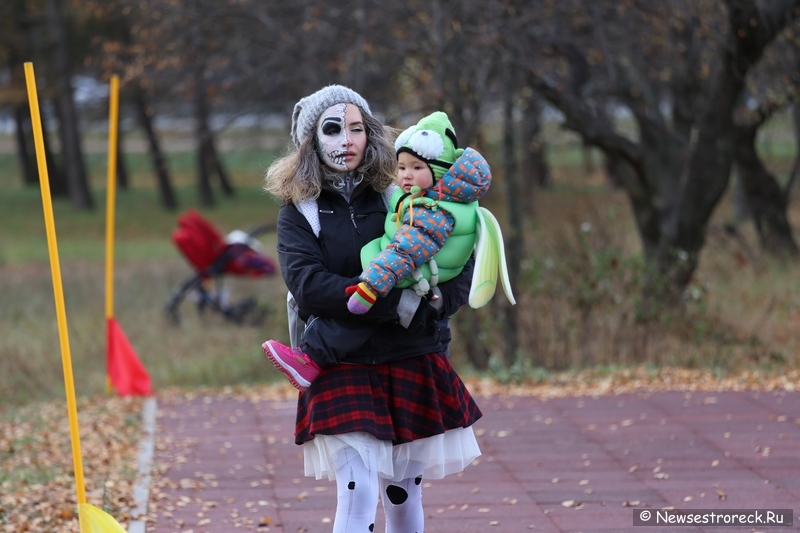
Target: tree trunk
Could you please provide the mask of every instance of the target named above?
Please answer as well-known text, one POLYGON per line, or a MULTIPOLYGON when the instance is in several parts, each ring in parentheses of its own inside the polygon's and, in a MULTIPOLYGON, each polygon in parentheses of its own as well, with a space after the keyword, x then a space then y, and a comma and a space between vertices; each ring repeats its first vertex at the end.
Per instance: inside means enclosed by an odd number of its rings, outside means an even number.
POLYGON ((163 207, 168 210, 177 210, 178 204, 171 182, 165 158, 161 149, 159 140, 154 129, 152 118, 152 111, 147 102, 143 87, 138 82, 133 89, 133 98, 137 111, 140 124, 144 131, 148 141, 149 150, 153 166, 156 176, 160 199, 163 207))
POLYGON ((205 162, 207 172, 210 180, 211 175, 215 174, 218 178, 224 194, 229 197, 234 196, 234 189, 225 170, 218 152, 216 148, 214 136, 209 126, 209 108, 205 86, 202 82, 202 73, 197 77, 200 81, 198 89, 196 91, 196 124, 198 139, 198 150, 204 154, 200 160, 205 162))
POLYGON ((704 243, 708 222, 715 207, 728 185, 734 158, 735 132, 733 121, 733 111, 743 89, 748 71, 759 60, 765 48, 786 25, 796 16, 797 0, 786 0, 759 7, 754 0, 727 0, 730 27, 727 46, 723 50, 721 74, 714 79, 706 98, 705 112, 697 120, 697 141, 688 155, 688 166, 686 174, 681 176, 682 201, 679 209, 671 214, 660 246, 658 264, 661 271, 666 273, 675 288, 682 289, 688 285, 697 266, 700 252, 704 243))
POLYGON ((218 152, 214 140, 213 133, 209 131, 207 137, 207 146, 205 150, 207 154, 209 164, 218 177, 224 194, 229 197, 234 196, 235 190, 231 183, 218 152))
POLYGON ((626 182, 631 181, 632 177, 631 176, 635 171, 627 161, 615 154, 604 154, 604 166, 608 181, 614 188, 622 188, 626 182))
POLYGON ((366 57, 365 49, 366 45, 366 37, 369 32, 366 23, 367 18, 365 4, 364 0, 357 0, 353 15, 356 20, 355 60, 352 68, 353 84, 352 88, 359 93, 363 92, 365 79, 364 68, 366 57))
POLYGON ((466 354, 468 361, 478 370, 487 370, 489 365, 489 361, 491 354, 487 348, 485 342, 480 339, 481 325, 478 313, 470 311, 455 315, 451 321, 451 327, 455 328, 466 354))
MULTIPOLYGON (((156 182, 162 207, 170 211, 177 210, 178 202, 172 186, 166 161, 154 128, 152 117, 153 112, 148 103, 145 89, 140 81, 136 79, 133 83, 130 93, 139 123, 145 133, 148 143, 149 151, 156 178, 156 182)), ((123 42, 128 46, 134 45, 135 40, 131 34, 129 24, 123 20, 121 32, 123 42)))
MULTIPOLYGON (((67 198, 69 195, 69 186, 62 166, 59 162, 52 150, 54 143, 50 129, 43 124, 43 131, 45 158, 47 166, 51 192, 52 197, 60 197, 67 198)), ((53 107, 56 108, 56 103, 53 101, 53 107)))
MULTIPOLYGON (((505 66, 505 80, 506 92, 504 100, 503 139, 502 152, 506 201, 509 223, 507 227, 506 248, 509 279, 512 287, 516 287, 523 257, 522 228, 522 208, 519 193, 519 182, 518 169, 514 144, 515 139, 513 114, 514 108, 513 98, 514 72, 509 61, 505 66)), ((506 350, 506 360, 509 365, 516 362, 519 350, 517 308, 506 301, 503 301, 506 350)))
MULTIPOLYGON (((444 37, 442 0, 432 0, 430 8, 431 18, 430 33, 433 56, 439 58, 443 56, 445 38, 444 37)), ((435 109, 446 111, 445 84, 447 77, 445 70, 447 63, 446 61, 433 61, 433 82, 434 94, 430 95, 431 103, 435 105, 435 109)), ((460 125, 455 122, 456 117, 450 117, 458 136, 460 125)))
POLYGON ((200 201, 203 206, 210 207, 215 206, 215 201, 212 188, 211 188, 209 167, 210 165, 210 156, 208 148, 208 141, 210 134, 207 123, 207 104, 202 70, 197 70, 195 74, 194 102, 195 106, 195 130, 197 141, 198 183, 198 190, 200 201))
POLYGON ((82 152, 77 113, 75 107, 71 82, 72 72, 68 53, 69 49, 69 42, 66 32, 66 22, 59 0, 48 0, 47 4, 48 22, 53 35, 54 46, 53 57, 55 69, 56 100, 64 168, 72 204, 79 209, 90 210, 95 206, 89 187, 86 170, 82 152))
POLYGON ((198 147, 197 157, 198 165, 198 191, 201 204, 206 207, 213 207, 215 204, 215 200, 212 188, 210 182, 209 164, 206 150, 201 147, 198 147))
POLYGON ((120 127, 119 128, 121 120, 118 120, 117 128, 118 132, 116 141, 117 161, 117 173, 116 171, 117 187, 120 190, 127 190, 129 187, 129 176, 125 160, 123 149, 123 133, 120 127))
POLYGON ((777 181, 764 166, 757 153, 755 142, 760 124, 736 128, 736 142, 735 159, 741 184, 745 193, 763 251, 775 256, 797 256, 798 250, 787 216, 787 207, 784 196, 777 181))
MULTIPOLYGON (((32 124, 29 104, 23 99, 16 102, 5 102, 13 104, 13 116, 15 124, 15 137, 17 145, 17 153, 20 169, 23 187, 35 186, 39 185, 35 147, 33 140, 32 124)), ((16 24, 20 31, 19 39, 12 38, 5 44, 7 52, 7 62, 6 66, 10 75, 10 86, 16 85, 24 87, 24 82, 21 78, 24 68, 24 57, 30 57, 32 45, 30 45, 32 29, 24 2, 17 0, 12 3, 9 14, 12 20, 16 20, 16 24)), ((51 195, 58 196, 52 189, 54 176, 50 175, 51 195)), ((63 197, 66 191, 59 191, 63 197)))
POLYGON ((34 148, 28 140, 32 138, 30 115, 26 105, 14 105, 15 133, 17 144, 17 151, 23 183, 24 186, 36 186, 38 182, 37 174, 35 168, 35 157, 34 148))
POLYGON ((585 175, 589 176, 594 173, 595 167, 592 149, 591 145, 584 142, 581 146, 581 151, 584 170, 585 175))
POLYGON ((734 153, 733 124, 732 115, 734 107, 743 87, 746 68, 737 64, 732 51, 728 49, 723 60, 723 73, 716 81, 715 89, 710 91, 706 111, 697 123, 697 142, 687 151, 688 165, 685 171, 675 176, 679 190, 679 202, 666 215, 656 258, 658 269, 669 281, 675 292, 672 296, 678 296, 689 283, 699 262, 699 254, 705 242, 707 226, 712 213, 729 183, 734 153))
POLYGON ((792 105, 792 118, 794 129, 796 149, 796 156, 787 182, 783 192, 785 198, 784 202, 788 204, 791 192, 800 170, 800 103, 792 105))
POLYGON ((522 194, 525 213, 530 216, 534 211, 534 199, 538 188, 549 188, 552 184, 552 177, 546 160, 544 139, 541 133, 541 121, 542 103, 535 94, 526 99, 526 106, 523 113, 523 121, 521 129, 522 158, 521 163, 521 173, 524 190, 522 194))
MULTIPOLYGON (((743 181, 740 169, 735 175, 732 194, 733 208, 733 219, 731 224, 735 227, 747 221, 752 216, 752 212, 743 181)), ((737 172, 737 166, 733 169, 737 172)))

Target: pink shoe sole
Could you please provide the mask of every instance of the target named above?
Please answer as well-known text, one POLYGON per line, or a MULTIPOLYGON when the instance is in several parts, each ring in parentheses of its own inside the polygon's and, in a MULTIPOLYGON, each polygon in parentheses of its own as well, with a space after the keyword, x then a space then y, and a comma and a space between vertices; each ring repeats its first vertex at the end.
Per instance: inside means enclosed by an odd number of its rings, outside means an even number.
POLYGON ((300 391, 304 391, 312 384, 297 373, 294 369, 287 365, 285 365, 269 341, 266 341, 262 346, 265 354, 274 366, 282 372, 288 379, 293 386, 300 391))

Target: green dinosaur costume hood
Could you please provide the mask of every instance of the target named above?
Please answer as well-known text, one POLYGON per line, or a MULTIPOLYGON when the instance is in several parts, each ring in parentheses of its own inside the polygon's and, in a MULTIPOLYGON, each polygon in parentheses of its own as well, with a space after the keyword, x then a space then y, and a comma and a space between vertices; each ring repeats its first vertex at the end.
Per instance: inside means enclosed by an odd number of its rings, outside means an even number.
POLYGON ((395 148, 398 155, 402 152, 408 152, 426 162, 432 171, 435 183, 446 173, 462 153, 464 149, 459 149, 454 128, 445 112, 437 111, 421 119, 417 124, 406 129, 398 137, 395 143, 395 148))

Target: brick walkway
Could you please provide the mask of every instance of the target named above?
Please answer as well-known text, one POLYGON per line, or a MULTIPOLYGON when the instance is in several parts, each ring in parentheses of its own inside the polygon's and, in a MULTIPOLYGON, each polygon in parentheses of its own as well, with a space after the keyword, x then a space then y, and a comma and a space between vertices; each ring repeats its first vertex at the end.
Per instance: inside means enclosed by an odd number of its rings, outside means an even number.
MULTIPOLYGON (((714 392, 663 392, 594 397, 574 397, 544 400, 525 397, 477 398, 485 416, 475 426, 484 455, 462 474, 424 484, 427 533, 482 532, 500 533, 605 532, 635 531, 632 514, 647 509, 794 509, 794 527, 659 527, 656 532, 799 531, 800 520, 800 393, 714 392)), ((302 449, 293 443, 294 402, 249 401, 216 396, 197 398, 185 404, 159 404, 158 429, 161 438, 192 439, 196 443, 178 460, 156 449, 156 461, 172 461, 167 476, 175 486, 163 489, 157 508, 150 511, 149 533, 212 533, 242 531, 297 533, 330 533, 335 505, 335 483, 302 477, 302 449)), ((384 533, 382 513, 379 509, 375 532, 384 533)))

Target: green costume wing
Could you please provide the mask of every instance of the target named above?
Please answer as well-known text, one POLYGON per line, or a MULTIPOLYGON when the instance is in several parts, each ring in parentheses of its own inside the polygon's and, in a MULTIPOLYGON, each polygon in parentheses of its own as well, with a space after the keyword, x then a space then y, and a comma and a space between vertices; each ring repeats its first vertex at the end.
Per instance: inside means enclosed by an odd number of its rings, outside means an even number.
POLYGON ((478 207, 478 222, 476 234, 475 253, 475 265, 469 297, 469 305, 473 308, 480 308, 490 301, 494 294, 499 273, 502 287, 506 296, 512 305, 516 303, 513 296, 508 275, 501 229, 496 219, 490 211, 482 207, 478 207))

